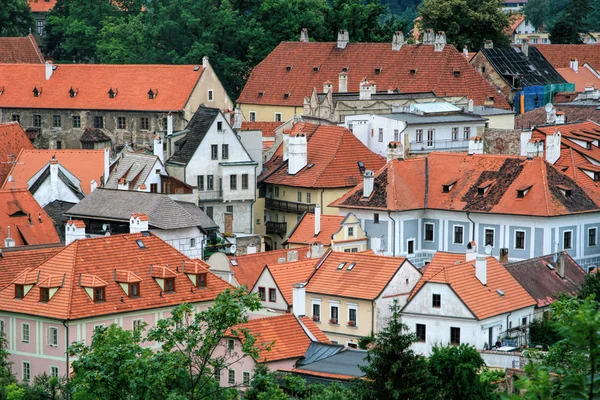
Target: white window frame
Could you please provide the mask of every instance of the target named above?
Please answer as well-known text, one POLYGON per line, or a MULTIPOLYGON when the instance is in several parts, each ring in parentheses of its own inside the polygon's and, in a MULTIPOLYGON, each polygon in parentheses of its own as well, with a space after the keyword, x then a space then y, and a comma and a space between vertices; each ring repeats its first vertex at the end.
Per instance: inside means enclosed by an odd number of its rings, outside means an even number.
POLYGON ((452 228, 453 235, 452 240, 453 244, 463 245, 464 243, 465 229, 464 225, 460 224, 453 224, 453 230, 452 228), (455 241, 456 235, 456 228, 458 227, 462 228, 462 233, 461 237, 462 241, 461 242, 457 242, 455 241))
POLYGON ((423 143, 423 129, 416 129, 415 134, 415 142, 418 143, 423 143))
POLYGON ((378 142, 383 142, 384 132, 383 128, 378 128, 378 142))
POLYGON ((470 139, 471 137, 471 127, 469 126, 465 127, 463 127, 463 139, 466 140, 470 139))
POLYGON ((5 340, 6 338, 6 324, 4 319, 0 319, 0 334, 5 334, 5 340))
POLYGON ((139 327, 144 321, 144 320, 140 318, 137 318, 132 320, 132 330, 135 330, 136 328, 136 323, 139 327))
POLYGON ((236 373, 235 369, 228 369, 228 375, 227 377, 229 386, 230 385, 235 385, 236 381, 236 373), (233 379, 232 378, 232 372, 233 374, 233 379), (232 379, 233 381, 232 383, 232 379))
POLYGON ((60 375, 60 371, 58 366, 51 365, 50 368, 50 376, 53 377, 57 377, 57 379, 60 375), (56 374, 53 372, 56 371, 56 374))
MULTIPOLYGON (((322 320, 322 316, 323 312, 321 299, 311 298, 311 318, 313 318, 314 314, 313 315, 314 308, 314 304, 319 305, 319 322, 322 320)), ((339 314, 339 309, 338 312, 339 314)))
POLYGON ((252 380, 251 377, 251 372, 249 371, 243 371, 243 377, 242 384, 245 386, 250 386, 252 380), (247 381, 246 379, 247 376, 247 381))
POLYGON ((30 324, 28 323, 22 322, 21 325, 21 342, 26 343, 30 343, 30 324), (25 334, 24 336, 25 331, 25 327, 27 327, 27 338, 25 338, 25 334))
POLYGON ((48 346, 53 347, 58 347, 59 339, 59 331, 57 327, 51 326, 52 327, 48 327, 47 336, 48 334, 48 346), (56 340, 54 342, 53 332, 57 333, 56 334, 55 336, 56 340))
POLYGON ((513 249, 516 250, 525 250, 527 246, 526 241, 526 231, 522 229, 515 229, 514 232, 514 238, 513 249), (517 248, 517 234, 518 232, 522 232, 524 236, 523 241, 523 248, 517 248))
POLYGON ((215 101, 214 100, 214 91, 211 89, 209 89, 207 93, 207 98, 209 102, 215 101))
POLYGON ((563 238, 562 239, 562 244, 563 250, 573 250, 573 230, 564 230, 562 234, 563 238), (565 243, 565 233, 568 233, 566 232, 570 232, 570 245, 567 249, 564 245, 565 243))
POLYGON ((354 327, 358 327, 358 304, 356 303, 347 303, 347 322, 351 321, 350 320, 350 310, 355 310, 356 315, 356 319, 354 327))
POLYGON ((283 122, 283 117, 281 112, 275 112, 274 115, 274 122, 283 122), (277 118, 279 115, 279 121, 277 118))
POLYGON ((256 111, 249 111, 249 122, 256 122, 256 115, 257 115, 256 111))
POLYGON ((31 380, 31 365, 29 361, 22 361, 22 380, 28 382, 32 381, 31 380), (27 368, 27 379, 26 376, 25 371, 27 368))
POLYGON ((340 303, 339 301, 329 300, 329 320, 331 320, 333 318, 332 313, 332 307, 337 307, 337 323, 339 326, 340 320, 340 303))
POLYGON ((597 247, 598 243, 598 231, 597 227, 591 227, 587 229, 587 247, 597 247), (589 237, 591 229, 595 231, 595 243, 596 244, 590 245, 589 241, 589 237))
POLYGON ((423 233, 423 241, 426 242, 430 243, 435 242, 435 224, 431 222, 424 222, 423 233), (427 225, 431 225, 432 227, 432 238, 431 240, 427 240, 426 238, 427 228, 426 230, 427 225))
POLYGON ((495 243, 496 236, 495 233, 496 229, 492 227, 484 227, 483 236, 483 245, 486 246, 486 231, 491 230, 493 233, 492 247, 494 247, 495 243))
POLYGON ((229 351, 233 351, 235 348, 235 343, 234 339, 227 338, 227 350, 229 351))
POLYGON ((394 140, 395 142, 399 142, 400 141, 399 138, 399 129, 394 129, 394 140))
POLYGON ((347 227, 347 236, 349 237, 353 237, 355 236, 354 231, 354 227, 347 227))

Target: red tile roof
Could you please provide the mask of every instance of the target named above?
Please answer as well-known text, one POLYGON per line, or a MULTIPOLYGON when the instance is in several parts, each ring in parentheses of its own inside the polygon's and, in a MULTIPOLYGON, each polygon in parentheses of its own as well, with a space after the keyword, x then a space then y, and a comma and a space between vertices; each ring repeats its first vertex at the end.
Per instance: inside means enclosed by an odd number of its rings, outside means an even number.
POLYGON ((69 150, 65 149, 61 150, 51 149, 40 150, 34 149, 24 149, 18 155, 17 162, 9 173, 12 177, 12 182, 4 181, 3 189, 15 188, 26 188, 28 181, 47 165, 52 160, 53 155, 59 164, 80 180, 81 189, 86 196, 91 192, 91 181, 95 179, 99 186, 102 181, 102 177, 104 174, 104 150, 69 150))
POLYGON ((448 284, 456 294, 476 317, 481 320, 497 315, 535 305, 535 301, 508 271, 505 267, 492 257, 487 257, 487 282, 485 286, 475 277, 475 261, 452 264, 438 268, 427 268, 420 281, 415 287, 407 304, 415 297, 423 285, 429 282, 448 284), (501 290, 505 295, 500 295, 496 290, 501 290))
POLYGON ((589 69, 585 66, 580 66, 577 73, 571 68, 568 67, 564 68, 558 68, 556 69, 559 73, 567 82, 575 84, 575 92, 584 92, 585 88, 592 85, 596 88, 600 88, 600 79, 589 69))
POLYGON ((374 191, 368 199, 363 199, 362 184, 358 185, 341 198, 333 202, 330 206, 355 209, 359 208, 398 211, 417 209, 435 209, 455 211, 487 212, 491 213, 534 216, 551 216, 600 211, 600 191, 594 191, 578 186, 576 182, 539 157, 529 160, 522 157, 495 155, 469 155, 457 153, 434 153, 429 154, 426 158, 406 160, 393 160, 375 174, 374 191), (573 191, 572 196, 567 198, 559 191, 558 186, 570 187, 573 191), (478 189, 485 181, 494 181, 484 194, 479 194, 478 189), (524 187, 532 187, 523 198, 517 198, 517 190, 524 187), (443 192, 443 186, 452 181, 456 182, 447 194, 443 192))
POLYGON ((25 37, 0 37, 0 63, 35 64, 43 64, 45 61, 43 56, 33 36, 30 34, 25 37))
MULTIPOLYGON (((567 122, 574 121, 590 120, 595 121, 600 121, 600 109, 599 104, 584 105, 572 105, 558 104, 556 107, 556 111, 564 111, 567 122)), ((535 126, 546 124, 547 114, 543 106, 541 107, 515 116, 515 129, 529 129, 535 126)))
POLYGON ((333 235, 341 229, 341 224, 345 217, 336 215, 321 215, 320 220, 320 229, 319 234, 315 236, 314 232, 315 226, 315 213, 305 213, 287 239, 287 243, 292 244, 306 244, 321 243, 325 246, 330 246, 333 235))
POLYGON ((15 242, 15 246, 48 244, 61 242, 54 226, 54 222, 37 202, 27 189, 11 189, 9 190, 0 190, 0 246, 4 247, 4 240, 8 235, 8 228, 10 228, 10 236, 15 242))
POLYGON ((269 162, 265 163, 265 168, 267 172, 263 173, 259 179, 267 183, 297 187, 328 188, 351 187, 363 180, 362 175, 357 164, 358 161, 362 161, 366 169, 377 170, 385 164, 385 158, 372 152, 365 146, 347 128, 328 125, 315 125, 304 123, 298 123, 293 127, 292 134, 301 132, 307 135, 307 147, 308 157, 307 166, 294 175, 288 174, 288 162, 282 160, 282 145, 277 150, 269 162))
POLYGON ((14 161, 22 149, 34 149, 33 145, 21 127, 18 122, 9 122, 7 123, 0 124, 0 183, 4 182, 12 166, 9 162, 14 161), (14 159, 10 157, 14 154, 14 159))
POLYGON ((52 9, 53 9, 56 4, 56 0, 28 0, 28 2, 32 12, 48 12, 52 9))
POLYGON ((266 267, 269 271, 274 280, 281 292, 284 299, 289 306, 293 305, 293 285, 302 282, 306 282, 310 276, 314 271, 319 259, 309 259, 304 261, 270 265, 266 267))
POLYGON ((323 332, 313 320, 313 319, 307 316, 300 316, 299 319, 305 326, 311 332, 318 342, 324 343, 331 344, 330 340, 323 332))
POLYGON ((64 283, 47 303, 39 303, 39 291, 34 288, 21 300, 14 300, 14 288, 12 284, 0 291, 0 310, 61 319, 75 319, 178 305, 183 302, 193 303, 214 300, 217 294, 232 286, 208 271, 208 266, 200 261, 193 261, 156 236, 145 236, 141 234, 126 234, 75 241, 34 269, 34 274, 39 272, 40 282, 50 276, 64 276, 64 283), (168 264, 177 270, 174 293, 163 293, 160 287, 150 274, 152 264, 168 264), (129 271, 141 279, 139 284, 140 298, 129 298, 115 279, 116 269, 129 271), (207 274, 207 289, 195 289, 193 284, 180 267, 185 263, 191 265, 195 262, 202 264, 207 274), (83 285, 96 286, 105 285, 105 302, 94 302, 79 283, 83 285), (136 241, 142 241, 145 247, 141 248, 136 241))
POLYGON ((499 96, 488 82, 483 79, 460 53, 452 45, 446 45, 443 51, 435 53, 432 45, 403 45, 400 51, 392 51, 391 43, 350 43, 342 50, 337 48, 336 43, 296 42, 282 42, 259 64, 253 70, 237 102, 245 104, 254 104, 291 106, 302 107, 304 98, 310 95, 313 88, 322 88, 325 81, 333 82, 333 92, 338 92, 339 73, 347 67, 348 79, 347 91, 358 92, 360 82, 365 78, 376 81, 380 88, 397 88, 402 92, 412 93, 432 91, 439 96, 465 95, 474 100, 475 105, 485 105, 488 96, 495 97, 494 107, 510 109, 507 102, 499 96), (375 68, 381 68, 380 73, 376 75, 375 68), (460 71, 460 75, 456 76, 454 71, 460 71), (411 75, 411 70, 417 71, 411 75))
POLYGON ((275 134, 275 129, 281 126, 284 122, 242 122, 241 131, 254 130, 262 130, 262 137, 275 137, 276 133, 275 134))
MULTIPOLYGON (((255 336, 256 344, 261 350, 257 359, 260 362, 269 362, 302 357, 312 342, 302 326, 293 314, 288 313, 278 316, 253 319, 239 326, 249 330, 251 334, 255 336), (265 349, 269 346, 270 350, 265 349)), ((323 337, 322 333, 314 333, 320 329, 315 325, 310 329, 314 336, 323 337)))
POLYGON ((203 71, 201 65, 198 71, 194 71, 195 65, 116 65, 94 64, 55 64, 56 69, 49 80, 45 80, 45 65, 23 64, 0 64, 0 86, 6 89, 0 99, 0 108, 57 109, 150 111, 176 111, 183 110, 203 71), (118 94, 113 98, 109 98, 108 92, 111 88, 118 94), (154 99, 150 99, 148 93, 150 89, 158 94, 154 99), (35 87, 41 92, 38 97, 34 97, 33 92, 35 87), (69 92, 71 88, 78 93, 71 99, 69 92))
POLYGON ((49 247, 47 248, 35 249, 31 250, 25 249, 20 249, 17 251, 3 251, 0 260, 0 289, 1 289, 8 285, 23 271, 27 268, 31 269, 35 268, 60 251, 63 247, 49 247))
POLYGON ((581 68, 584 63, 589 63, 592 67, 597 68, 600 66, 600 44, 539 44, 534 45, 550 63, 556 68, 566 68, 570 66, 571 59, 577 59, 581 68))
POLYGON ((310 251, 310 247, 302 247, 291 250, 285 249, 263 252, 252 254, 233 257, 230 257, 231 269, 237 282, 242 286, 246 285, 250 290, 262 272, 266 265, 277 265, 279 259, 283 257, 287 261, 288 252, 293 251, 297 252, 299 261, 307 260, 306 254, 310 251))
POLYGON ((365 253, 342 253, 329 251, 323 258, 318 268, 311 277, 306 287, 306 292, 359 299, 374 300, 379 296, 406 260, 401 257, 390 257, 378 256, 365 253), (342 263, 346 263, 343 268, 338 269, 342 263), (349 270, 352 263, 356 264, 349 270))
POLYGON ((504 32, 509 36, 511 36, 515 31, 520 24, 525 20, 525 16, 522 14, 515 14, 510 17, 510 27, 506 28, 504 32))

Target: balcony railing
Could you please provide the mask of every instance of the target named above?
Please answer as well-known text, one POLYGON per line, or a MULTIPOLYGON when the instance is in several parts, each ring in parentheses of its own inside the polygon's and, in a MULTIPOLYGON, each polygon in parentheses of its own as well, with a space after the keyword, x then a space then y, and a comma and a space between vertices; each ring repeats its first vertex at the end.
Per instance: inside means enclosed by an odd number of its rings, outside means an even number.
POLYGON ((222 189, 220 190, 205 190, 203 191, 199 190, 198 193, 198 197, 199 201, 218 201, 223 199, 223 193, 222 189))
POLYGON ((305 212, 314 212, 315 204, 307 204, 287 201, 269 198, 265 198, 265 208, 273 210, 282 211, 293 213, 301 214, 305 212))
POLYGON ((425 153, 433 151, 456 151, 467 150, 469 145, 469 139, 459 139, 455 140, 447 139, 441 140, 424 140, 420 142, 414 141, 410 141, 410 153, 425 153))
POLYGON ((283 222, 267 221, 266 224, 266 233, 269 234, 286 234, 287 230, 287 222, 283 222))

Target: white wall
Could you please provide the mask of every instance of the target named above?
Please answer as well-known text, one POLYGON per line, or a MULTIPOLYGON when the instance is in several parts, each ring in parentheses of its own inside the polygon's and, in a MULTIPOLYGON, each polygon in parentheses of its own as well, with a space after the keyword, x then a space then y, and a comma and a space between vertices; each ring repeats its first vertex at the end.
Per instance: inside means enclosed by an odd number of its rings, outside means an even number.
POLYGON ((36 201, 43 207, 55 200, 60 200, 73 203, 78 203, 80 200, 66 184, 62 180, 58 179, 57 186, 56 185, 57 191, 56 193, 52 193, 51 180, 49 175, 38 188, 33 195, 36 201))
POLYGON ((288 305, 284 298, 282 294, 279 290, 272 276, 266 268, 260 275, 252 289, 252 293, 258 293, 258 287, 264 287, 265 289, 266 297, 265 301, 261 301, 262 308, 270 308, 283 311, 288 311, 288 305), (276 289, 276 302, 269 302, 269 289, 274 289, 272 288, 276 289))
POLYGON ((376 331, 381 331, 386 325, 391 315, 390 307, 396 299, 400 308, 406 304, 410 293, 420 279, 422 275, 410 262, 406 261, 381 294, 375 301, 377 311, 376 324, 376 331))
POLYGON ((203 240, 205 236, 199 228, 195 227, 189 227, 187 228, 166 230, 156 229, 151 229, 150 231, 184 254, 191 258, 202 258, 202 252, 203 240), (195 239, 195 246, 191 248, 191 239, 195 239))
POLYGON ((387 147, 390 142, 394 141, 394 130, 398 130, 398 141, 404 143, 403 132, 406 126, 405 122, 383 117, 376 115, 354 115, 345 117, 345 127, 349 128, 352 124, 352 131, 359 140, 372 151, 385 157, 387 156, 387 147), (379 128, 383 129, 383 140, 379 142, 379 128))
POLYGON ((145 181, 142 183, 147 186, 145 192, 150 192, 151 188, 150 184, 157 184, 157 189, 158 193, 162 193, 161 177, 159 176, 162 174, 167 175, 165 168, 158 159, 153 166, 151 171, 145 181), (156 173, 156 169, 160 171, 159 173, 156 173))

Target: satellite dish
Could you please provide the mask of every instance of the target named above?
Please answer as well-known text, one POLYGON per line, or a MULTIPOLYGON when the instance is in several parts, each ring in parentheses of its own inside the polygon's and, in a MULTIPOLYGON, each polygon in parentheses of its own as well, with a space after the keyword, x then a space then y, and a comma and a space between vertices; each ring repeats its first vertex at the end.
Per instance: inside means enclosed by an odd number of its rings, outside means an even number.
POLYGON ((231 254, 235 254, 237 249, 236 245, 234 244, 235 245, 231 245, 230 248, 230 252, 231 254))
POLYGON ((310 249, 308 252, 307 250, 306 257, 308 259, 310 259, 311 255, 310 249))
POLYGON ((551 112, 553 108, 553 105, 551 103, 547 103, 549 104, 546 104, 544 108, 547 113, 551 112))
POLYGON ((484 251, 486 255, 491 255, 492 253, 493 247, 489 244, 484 247, 484 251))

